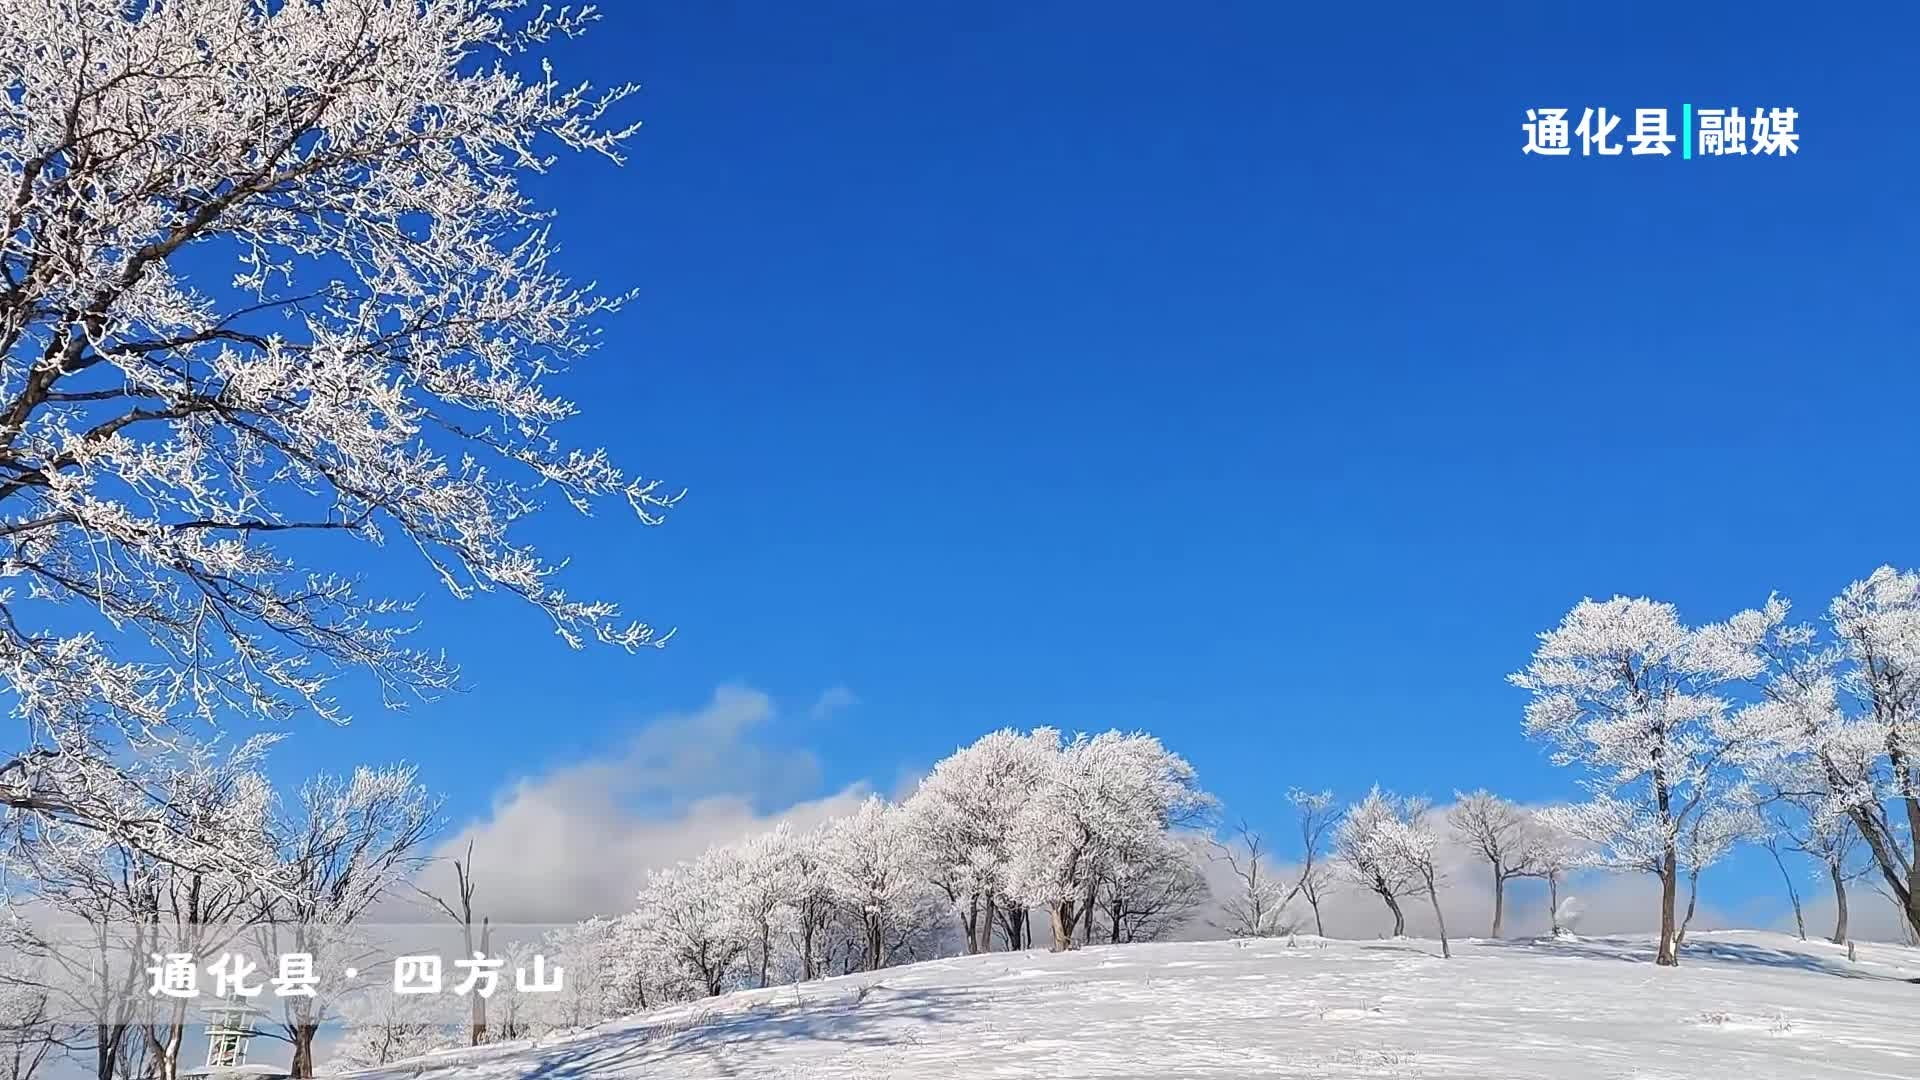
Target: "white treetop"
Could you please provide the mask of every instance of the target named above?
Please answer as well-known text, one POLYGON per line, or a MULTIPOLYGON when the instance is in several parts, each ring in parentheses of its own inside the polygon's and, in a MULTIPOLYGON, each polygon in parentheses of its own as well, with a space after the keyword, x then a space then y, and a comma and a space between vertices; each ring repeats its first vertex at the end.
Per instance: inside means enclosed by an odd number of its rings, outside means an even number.
POLYGON ((1742 709, 1736 718, 1746 739, 1741 760, 1749 778, 1764 792, 1805 808, 1810 834, 1842 838, 1849 824, 1865 843, 1881 882, 1915 932, 1920 934, 1920 857, 1915 846, 1920 830, 1920 574, 1884 567, 1848 586, 1828 606, 1824 627, 1790 623, 1788 602, 1777 597, 1729 622, 1728 647, 1742 651, 1761 671, 1762 699, 1742 709))
POLYGON ((654 629, 622 618, 610 602, 572 597, 515 526, 557 496, 583 512, 614 499, 655 523, 674 497, 560 435, 575 407, 548 389, 549 378, 594 348, 598 320, 620 305, 556 271, 544 213, 519 187, 563 149, 616 156, 632 129, 604 122, 629 89, 572 88, 504 61, 580 30, 591 14, 521 16, 514 0, 330 0, 269 4, 251 0, 18 0, 0 9, 0 491, 0 678, 27 730, 16 755, 0 755, 0 802, 22 811, 90 817, 131 833, 141 818, 105 790, 138 787, 125 762, 177 725, 308 712, 345 719, 330 687, 344 670, 372 673, 391 704, 454 685, 454 670, 438 653, 409 644, 411 605, 363 585, 353 541, 411 549, 454 596, 501 590, 537 606, 566 642, 656 643, 654 629))
POLYGON ((716 995, 731 986, 750 950, 754 932, 738 898, 743 862, 737 850, 715 846, 694 860, 650 873, 633 922, 638 948, 657 957, 678 983, 671 992, 705 996, 716 995))
POLYGON ((1102 878, 1116 851, 1126 844, 1161 835, 1201 813, 1212 801, 1198 789, 1193 767, 1151 735, 1113 731, 1094 736, 1078 736, 1053 757, 1042 785, 1024 807, 1017 828, 1020 844, 1013 860, 1013 890, 1023 901, 1050 909, 1056 950, 1070 947, 1073 927, 1090 917, 1102 878))
POLYGON ((995 731, 937 763, 902 807, 931 879, 961 914, 972 951, 983 951, 991 939, 993 906, 1011 901, 1011 869, 1020 813, 1047 773, 1049 760, 1060 751, 1058 732, 1044 727, 1026 735, 1009 730, 995 731))
POLYGON ((1364 799, 1350 807, 1335 828, 1332 842, 1335 871, 1348 883, 1370 891, 1386 905, 1394 921, 1394 937, 1405 935, 1404 914, 1397 901, 1420 892, 1425 887, 1418 867, 1406 858, 1407 851, 1397 830, 1424 817, 1428 808, 1424 799, 1399 797, 1375 785, 1364 799))
POLYGON ((829 881, 837 901, 862 931, 864 962, 869 969, 885 966, 891 953, 934 907, 931 889, 902 810, 871 796, 854 813, 836 821, 827 834, 826 860, 829 881))
POLYGON ((1696 815, 1706 809, 1738 729, 1729 719, 1730 701, 1718 691, 1723 684, 1755 674, 1759 664, 1729 642, 1736 634, 1726 626, 1694 631, 1682 624, 1672 604, 1618 597, 1606 602, 1581 601, 1555 629, 1543 633, 1531 664, 1509 680, 1532 695, 1523 724, 1528 735, 1552 745, 1556 764, 1581 766, 1594 799, 1587 805, 1557 809, 1552 816, 1556 826, 1594 845, 1594 860, 1615 868, 1644 869, 1659 875, 1663 883, 1660 964, 1677 964, 1675 896, 1681 839, 1696 815))
POLYGON ((1527 812, 1509 801, 1483 789, 1470 793, 1456 793, 1456 800, 1448 810, 1447 822, 1453 836, 1490 865, 1494 886, 1494 906, 1490 936, 1501 937, 1504 919, 1506 883, 1514 878, 1538 875, 1538 868, 1527 861, 1530 818, 1527 812))
POLYGON ((1395 872, 1411 877, 1417 891, 1423 891, 1429 900, 1436 921, 1443 957, 1450 958, 1450 943, 1443 911, 1439 901, 1439 888, 1445 879, 1438 863, 1439 835, 1430 818, 1428 806, 1424 800, 1411 799, 1402 802, 1402 813, 1378 819, 1367 841, 1371 851, 1368 859, 1377 867, 1395 867, 1395 872))

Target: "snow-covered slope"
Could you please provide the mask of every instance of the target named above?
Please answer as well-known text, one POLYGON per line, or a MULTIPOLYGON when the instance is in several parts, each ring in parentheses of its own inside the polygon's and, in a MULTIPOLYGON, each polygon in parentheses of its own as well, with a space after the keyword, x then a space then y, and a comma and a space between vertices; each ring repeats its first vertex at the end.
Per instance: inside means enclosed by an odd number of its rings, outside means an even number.
POLYGON ((1771 934, 1727 931, 1691 939, 1680 970, 1655 969, 1646 940, 1457 943, 1452 961, 1423 941, 1324 942, 1314 939, 1097 947, 1058 956, 1042 952, 961 958, 715 999, 548 1040, 436 1055, 361 1075, 385 1079, 568 1080, 591 1077, 966 1080, 1007 1077, 1280 1077, 1669 1078, 1920 1078, 1920 984, 1920 951, 1863 944, 1854 963, 1837 947, 1771 934))

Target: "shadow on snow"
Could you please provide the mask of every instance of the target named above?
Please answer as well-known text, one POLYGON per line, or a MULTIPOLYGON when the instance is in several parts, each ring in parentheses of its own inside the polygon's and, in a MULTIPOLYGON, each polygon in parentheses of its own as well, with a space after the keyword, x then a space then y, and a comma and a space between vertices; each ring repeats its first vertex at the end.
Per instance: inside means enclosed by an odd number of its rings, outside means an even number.
MULTIPOLYGON (((1856 980, 1906 983, 1912 980, 1862 970, 1839 959, 1829 960, 1810 954, 1741 942, 1696 938, 1683 944, 1681 950, 1682 961, 1716 961, 1796 970, 1856 980)), ((1477 944, 1499 948, 1521 948, 1547 955, 1561 955, 1635 963, 1653 964, 1654 958, 1652 943, 1604 938, 1588 940, 1540 938, 1515 940, 1481 939, 1477 944)))
MULTIPOLYGON (((521 1059, 514 1075, 524 1080, 579 1080, 645 1064, 672 1073, 674 1064, 700 1059, 723 1076, 750 1068, 756 1049, 789 1051, 801 1042, 862 1046, 899 1045, 904 1034, 919 1025, 953 1023, 968 1004, 981 999, 976 992, 951 990, 892 990, 879 983, 865 990, 842 991, 829 996, 814 988, 812 996, 776 998, 746 1008, 691 1015, 578 1036, 560 1044, 509 1053, 521 1059)), ((486 1059, 466 1055, 442 1062, 414 1063, 408 1074, 428 1077, 442 1069, 468 1075, 485 1072, 486 1059)))

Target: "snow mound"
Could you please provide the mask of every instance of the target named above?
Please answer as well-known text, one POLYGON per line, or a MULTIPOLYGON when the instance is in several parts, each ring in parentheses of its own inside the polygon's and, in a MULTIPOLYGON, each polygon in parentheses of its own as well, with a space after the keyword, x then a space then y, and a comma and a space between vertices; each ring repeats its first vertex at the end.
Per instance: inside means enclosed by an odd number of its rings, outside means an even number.
POLYGON ((382 1080, 550 1080, 731 1077, 774 1080, 1131 1077, 1431 1077, 1673 1080, 1920 1076, 1913 1020, 1920 1010, 1920 950, 1864 944, 1850 963, 1843 948, 1759 932, 1723 932, 1691 937, 1680 970, 1656 969, 1646 938, 1459 942, 1450 961, 1424 941, 1342 942, 1306 939, 1094 947, 1062 956, 1036 952, 966 957, 729 996, 658 1011, 558 1038, 445 1053, 354 1075, 382 1080))

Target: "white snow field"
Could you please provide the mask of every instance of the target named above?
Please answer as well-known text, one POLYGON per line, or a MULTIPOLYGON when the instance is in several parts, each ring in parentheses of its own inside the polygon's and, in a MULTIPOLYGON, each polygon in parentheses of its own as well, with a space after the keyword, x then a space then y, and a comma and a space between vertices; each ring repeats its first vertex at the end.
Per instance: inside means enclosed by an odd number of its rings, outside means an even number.
POLYGON ((1684 1080, 1920 1077, 1920 984, 1920 950, 1864 943, 1851 963, 1842 948, 1770 933, 1722 932, 1690 937, 1680 970, 1656 970, 1645 938, 1457 943, 1453 960, 1441 960, 1433 943, 1259 940, 1095 947, 1060 956, 1037 952, 959 958, 712 999, 545 1040, 438 1054, 356 1075, 396 1079, 571 1080, 590 1077, 971 1080, 975 1078, 1168 1077, 1431 1077, 1684 1080))

